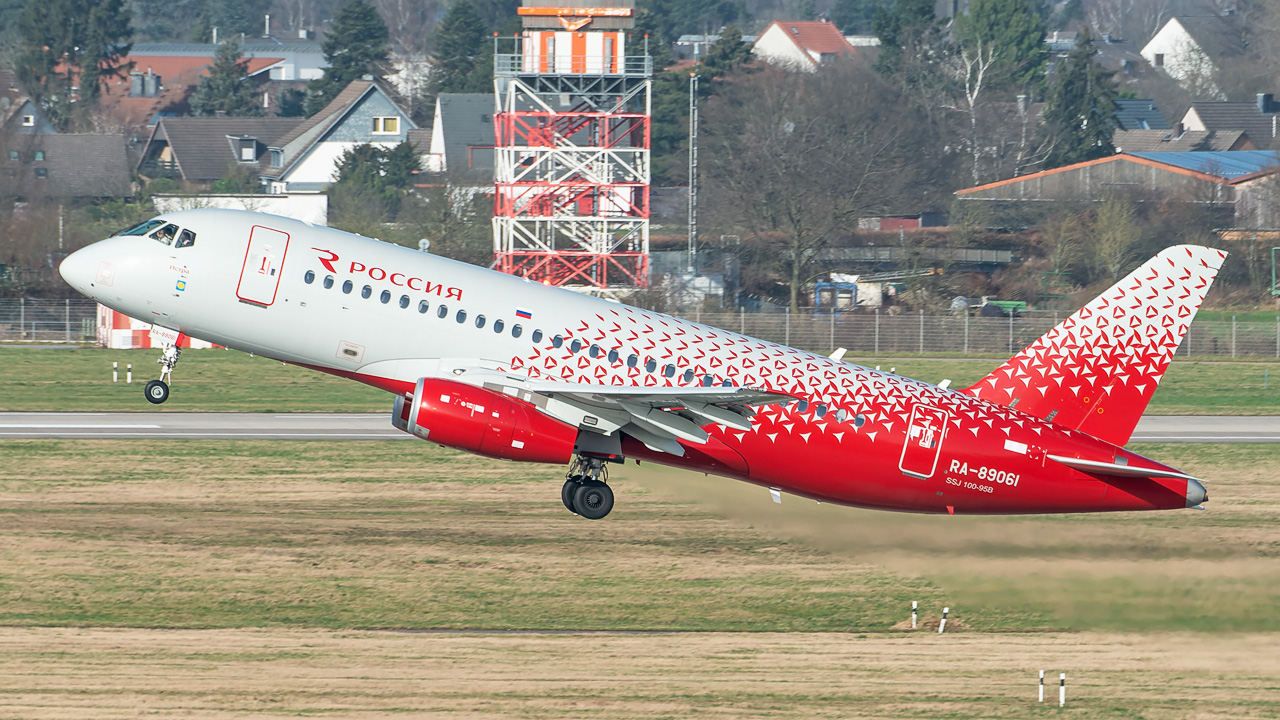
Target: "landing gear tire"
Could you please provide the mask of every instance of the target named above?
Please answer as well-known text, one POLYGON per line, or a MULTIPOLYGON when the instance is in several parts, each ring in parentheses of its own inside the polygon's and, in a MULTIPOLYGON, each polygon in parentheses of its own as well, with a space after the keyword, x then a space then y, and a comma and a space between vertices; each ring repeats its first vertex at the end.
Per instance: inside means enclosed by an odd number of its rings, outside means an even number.
POLYGON ((569 476, 563 485, 561 494, 563 505, 571 512, 578 514, 574 504, 574 498, 577 491, 582 485, 578 476, 569 476))
POLYGON ((585 518, 595 520, 601 519, 609 514, 614 504, 614 496, 610 487, 602 482, 594 481, 581 484, 574 494, 573 502, 576 513, 585 518))
POLYGON ((168 384, 160 380, 152 380, 146 384, 144 391, 146 399, 153 404, 162 404, 168 399, 170 392, 168 384))

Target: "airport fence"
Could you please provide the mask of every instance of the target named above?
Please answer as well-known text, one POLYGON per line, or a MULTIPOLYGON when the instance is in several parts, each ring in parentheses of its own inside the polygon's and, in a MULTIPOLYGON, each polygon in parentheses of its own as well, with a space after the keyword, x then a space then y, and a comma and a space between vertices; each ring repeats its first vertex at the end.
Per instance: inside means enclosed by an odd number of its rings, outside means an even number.
MULTIPOLYGON (((841 346, 854 356, 947 354, 1011 356, 1056 325, 1062 317, 1053 313, 1025 313, 1010 317, 991 317, 913 313, 866 312, 831 314, 751 313, 747 312, 707 313, 697 311, 683 314, 688 319, 765 340, 825 354, 841 346)), ((86 300, 15 299, 0 299, 0 343, 84 343, 97 341, 96 303, 86 300)), ((1196 320, 1178 351, 1179 356, 1247 357, 1280 359, 1280 314, 1272 321, 1196 320)))
POLYGON ((0 298, 0 343, 74 343, 97 342, 97 304, 90 300, 19 298, 10 299, 0 298))

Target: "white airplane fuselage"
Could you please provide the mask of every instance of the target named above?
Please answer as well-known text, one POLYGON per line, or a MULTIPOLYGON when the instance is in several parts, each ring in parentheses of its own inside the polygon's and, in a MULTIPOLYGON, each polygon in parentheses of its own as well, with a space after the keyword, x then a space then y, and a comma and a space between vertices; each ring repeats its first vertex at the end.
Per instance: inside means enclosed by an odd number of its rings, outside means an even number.
MULTIPOLYGON (((158 219, 194 234, 194 243, 182 248, 141 235, 111 237, 77 252, 65 260, 61 273, 76 290, 127 315, 227 347, 354 379, 407 398, 425 377, 439 383, 473 383, 526 403, 538 423, 566 424, 585 446, 616 446, 624 456, 725 475, 825 501, 883 509, 940 513, 1076 512, 1187 507, 1203 501, 1203 489, 1196 481, 1117 446, 1089 435, 1087 424, 1065 427, 1052 421, 1057 411, 1037 417, 1004 403, 849 364, 669 316, 555 288, 383 242, 284 218, 236 211, 202 209, 171 213, 158 219), (703 422, 726 411, 707 394, 722 388, 753 388, 795 401, 764 403, 740 422, 703 422), (634 416, 620 415, 609 391, 645 388, 674 394, 694 415, 674 406, 637 414, 628 395, 620 401, 634 416), (560 404, 552 382, 580 390, 560 404), (599 412, 593 413, 588 385, 600 388, 599 412)), ((1082 424, 1102 416, 1102 388, 1097 413, 1083 415, 1082 424)), ((409 417, 403 399, 396 412, 409 417)))

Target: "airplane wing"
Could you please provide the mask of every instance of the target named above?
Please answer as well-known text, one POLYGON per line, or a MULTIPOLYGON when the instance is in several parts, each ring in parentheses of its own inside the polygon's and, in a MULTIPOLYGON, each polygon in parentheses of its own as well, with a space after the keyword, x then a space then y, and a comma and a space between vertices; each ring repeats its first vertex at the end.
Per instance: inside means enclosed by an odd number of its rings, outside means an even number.
POLYGON ((680 440, 703 445, 710 439, 704 427, 715 423, 748 432, 757 406, 794 401, 793 396, 747 387, 642 387, 597 385, 538 380, 500 372, 473 368, 464 374, 445 378, 476 385, 529 402, 543 412, 564 422, 601 435, 616 437, 618 432, 629 435, 652 449, 679 456, 685 455, 680 440))

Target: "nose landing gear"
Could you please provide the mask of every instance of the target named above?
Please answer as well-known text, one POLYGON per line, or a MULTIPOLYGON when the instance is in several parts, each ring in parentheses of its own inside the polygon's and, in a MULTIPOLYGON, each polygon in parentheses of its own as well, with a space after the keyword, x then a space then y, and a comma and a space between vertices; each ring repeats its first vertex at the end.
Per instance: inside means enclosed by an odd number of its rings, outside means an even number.
POLYGON ((161 358, 157 361, 161 366, 161 374, 160 379, 148 382, 144 389, 145 398, 153 404, 162 404, 169 398, 170 390, 165 378, 171 378, 172 371, 178 362, 181 352, 177 345, 171 344, 164 348, 161 358))
POLYGON ((567 509, 587 519, 602 519, 610 513, 614 504, 614 496, 612 490, 607 484, 608 471, 602 459, 588 456, 578 456, 571 465, 561 492, 562 501, 567 509))

